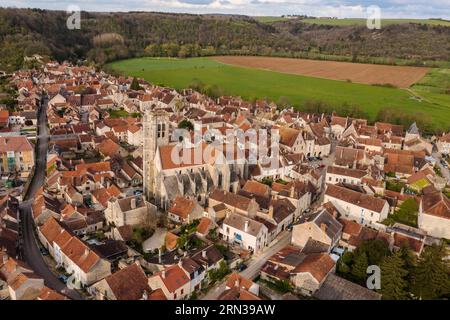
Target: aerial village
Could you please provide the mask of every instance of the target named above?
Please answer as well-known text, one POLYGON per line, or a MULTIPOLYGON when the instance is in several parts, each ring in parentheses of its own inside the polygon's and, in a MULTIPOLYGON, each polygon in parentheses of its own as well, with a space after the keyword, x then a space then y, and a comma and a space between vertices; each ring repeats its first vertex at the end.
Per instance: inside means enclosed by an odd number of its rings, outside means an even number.
POLYGON ((167 300, 200 299, 215 300, 382 299, 381 292, 368 287, 360 269, 379 262, 371 252, 376 247, 391 253, 406 250, 418 258, 430 247, 448 245, 450 237, 450 175, 449 171, 450 133, 424 137, 415 123, 408 127, 329 114, 304 113, 293 108, 280 108, 273 102, 262 100, 251 102, 233 96, 209 97, 190 89, 180 90, 157 86, 136 78, 117 77, 83 66, 48 61, 41 69, 16 71, 11 78, 17 93, 14 108, 0 105, 0 299, 23 300, 91 299, 96 300, 167 300), (256 132, 278 140, 276 148, 256 139, 240 140, 235 132, 256 132), (203 152, 209 147, 212 156, 195 161, 175 161, 174 156, 193 151, 203 152), (276 162, 269 165, 261 159, 249 158, 250 149, 277 152, 276 162), (27 263, 36 253, 42 263, 33 265, 27 263), (187 134, 180 136, 175 133, 182 128, 187 134))

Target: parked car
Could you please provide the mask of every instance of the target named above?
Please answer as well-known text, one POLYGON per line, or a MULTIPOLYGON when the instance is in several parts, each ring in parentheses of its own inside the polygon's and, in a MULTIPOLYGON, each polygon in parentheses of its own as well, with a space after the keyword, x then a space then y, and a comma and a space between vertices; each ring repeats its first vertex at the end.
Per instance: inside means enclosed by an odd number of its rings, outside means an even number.
POLYGON ((58 275, 58 280, 59 280, 65 283, 66 284, 68 280, 68 277, 64 275, 60 275, 59 277, 58 275))
POLYGON ((242 263, 241 263, 238 268, 239 272, 241 272, 248 268, 248 266, 246 264, 242 263))
POLYGON ((40 248, 40 251, 43 256, 47 256, 49 254, 48 250, 44 248, 40 248))

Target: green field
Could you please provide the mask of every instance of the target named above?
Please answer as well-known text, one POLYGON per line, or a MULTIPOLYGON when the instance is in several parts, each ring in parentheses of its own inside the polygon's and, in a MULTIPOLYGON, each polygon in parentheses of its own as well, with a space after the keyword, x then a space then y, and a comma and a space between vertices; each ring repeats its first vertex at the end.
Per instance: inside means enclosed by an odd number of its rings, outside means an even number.
MULTIPOLYGON (((362 18, 346 18, 342 19, 312 18, 308 18, 306 19, 301 19, 302 22, 314 24, 326 25, 339 26, 362 25, 366 25, 366 19, 362 18)), ((432 25, 437 25, 450 26, 450 21, 446 20, 434 19, 382 19, 381 21, 382 25, 399 24, 412 23, 432 25)), ((286 21, 290 18, 271 16, 263 16, 261 17, 253 17, 258 21, 264 23, 272 23, 282 21, 286 21)))
POLYGON ((296 106, 301 106, 302 102, 309 100, 320 100, 336 106, 347 103, 359 105, 367 114, 372 121, 380 110, 387 107, 398 109, 406 114, 425 113, 432 119, 434 127, 446 129, 450 128, 450 96, 441 92, 432 92, 431 84, 443 82, 435 74, 431 73, 428 79, 424 79, 421 85, 408 90, 382 87, 294 75, 227 65, 205 58, 178 59, 160 58, 138 58, 114 62, 108 66, 118 72, 143 78, 152 83, 181 89, 188 87, 196 78, 207 85, 216 85, 224 90, 224 94, 239 96, 249 100, 257 98, 267 98, 277 101, 282 96, 286 97, 296 106), (414 95, 421 96, 426 94, 425 100, 414 99, 414 95))

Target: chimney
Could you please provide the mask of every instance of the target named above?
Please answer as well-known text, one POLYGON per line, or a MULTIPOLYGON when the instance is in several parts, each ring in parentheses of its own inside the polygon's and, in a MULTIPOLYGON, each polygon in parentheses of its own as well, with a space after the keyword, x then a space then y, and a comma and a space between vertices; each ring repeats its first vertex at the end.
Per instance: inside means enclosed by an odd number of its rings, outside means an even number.
POLYGON ((321 230, 325 233, 326 233, 327 227, 328 226, 324 223, 321 223, 320 226, 321 230))
POLYGON ((247 220, 246 219, 244 227, 244 231, 247 232, 248 231, 249 221, 247 220))
POLYGON ((0 264, 2 264, 6 263, 8 259, 8 255, 6 253, 6 249, 7 248, 3 247, 1 248, 1 252, 3 252, 3 255, 0 257, 2 257, 2 261, 0 261, 0 264))
POLYGON ((294 198, 295 196, 295 188, 293 184, 290 189, 290 198, 294 198))
POLYGON ((130 204, 131 208, 131 209, 135 209, 136 207, 136 199, 134 196, 131 200, 130 204))
POLYGON ((269 212, 268 214, 270 219, 273 219, 273 214, 274 208, 272 204, 270 204, 269 208, 269 212))
POLYGON ((178 262, 178 265, 181 269, 182 267, 182 262, 181 258, 178 262))
POLYGON ((235 282, 235 287, 239 287, 240 283, 239 278, 237 278, 235 282))
POLYGON ((162 278, 165 279, 166 277, 166 272, 167 271, 163 270, 161 276, 162 274, 162 278))
POLYGON ((158 260, 159 264, 162 264, 162 251, 160 247, 158 250, 158 260))
POLYGON ((206 250, 203 250, 202 253, 202 257, 206 259, 207 258, 207 254, 206 250))

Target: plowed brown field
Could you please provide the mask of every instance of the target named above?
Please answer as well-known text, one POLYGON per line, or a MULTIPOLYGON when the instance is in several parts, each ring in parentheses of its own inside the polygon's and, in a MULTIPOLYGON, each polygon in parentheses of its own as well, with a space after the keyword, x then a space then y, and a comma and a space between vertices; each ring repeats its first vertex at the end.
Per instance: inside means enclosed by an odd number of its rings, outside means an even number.
POLYGON ((210 58, 216 61, 227 64, 245 67, 261 69, 285 73, 336 80, 348 81, 349 80, 356 83, 373 84, 390 84, 400 88, 407 88, 421 79, 429 70, 429 68, 419 67, 378 65, 353 63, 346 62, 324 61, 300 59, 269 57, 237 56, 218 56, 210 58))

